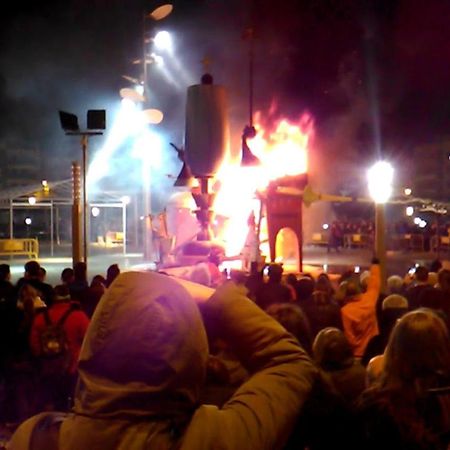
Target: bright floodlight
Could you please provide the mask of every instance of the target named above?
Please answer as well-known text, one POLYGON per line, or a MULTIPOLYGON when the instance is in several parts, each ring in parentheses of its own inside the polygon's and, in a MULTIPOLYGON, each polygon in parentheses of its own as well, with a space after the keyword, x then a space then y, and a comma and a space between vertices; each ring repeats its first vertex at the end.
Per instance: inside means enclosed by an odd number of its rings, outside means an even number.
POLYGON ((28 199, 28 203, 31 205, 35 205, 36 203, 36 197, 32 196, 31 195, 28 199))
POLYGON ((412 194, 412 189, 410 188, 405 188, 404 190, 404 194, 408 196, 412 194))
POLYGON ((327 223, 324 223, 322 226, 323 229, 326 230, 330 227, 329 226, 327 223))
POLYGON ((414 222, 417 226, 418 225, 422 222, 422 219, 418 217, 414 218, 414 222))
POLYGON ((390 198, 392 191, 392 183, 394 170, 390 163, 383 161, 377 161, 368 171, 368 187, 370 195, 375 202, 376 203, 386 203, 390 198))
POLYGON ((170 33, 166 31, 160 31, 155 35, 154 40, 155 47, 160 50, 166 50, 170 51, 172 48, 172 39, 170 33))
POLYGON ((135 86, 136 93, 137 91, 142 97, 144 93, 144 86, 141 84, 139 84, 135 86))
POLYGON ((128 205, 130 203, 131 199, 129 196, 125 195, 126 196, 122 196, 121 199, 120 199, 123 204, 128 205))
POLYGON ((93 208, 92 206, 91 213, 93 217, 98 217, 100 213, 100 209, 99 208, 94 206, 93 208))
POLYGON ((412 216, 414 213, 414 207, 410 206, 407 206, 406 209, 406 215, 408 216, 412 216))
POLYGON ((30 217, 26 217, 24 221, 24 222, 27 226, 31 225, 32 221, 32 220, 30 217))

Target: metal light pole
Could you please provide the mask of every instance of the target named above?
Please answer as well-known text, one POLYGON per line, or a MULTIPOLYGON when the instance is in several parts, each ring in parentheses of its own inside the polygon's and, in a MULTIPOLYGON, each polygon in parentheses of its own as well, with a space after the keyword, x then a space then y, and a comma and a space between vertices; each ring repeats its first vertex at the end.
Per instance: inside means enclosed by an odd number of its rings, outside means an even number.
POLYGON ((370 195, 375 203, 375 256, 380 260, 381 283, 381 291, 384 292, 386 285, 386 250, 385 235, 386 231, 385 210, 385 204, 389 199, 392 193, 393 167, 387 161, 378 161, 368 170, 368 186, 370 195))
MULTIPOLYGON (((144 104, 144 111, 150 112, 149 123, 159 123, 162 119, 162 114, 159 120, 152 119, 152 112, 155 116, 156 110, 145 110, 148 105, 149 98, 148 85, 148 75, 147 64, 154 62, 148 53, 147 44, 148 43, 146 22, 148 19, 156 21, 162 20, 170 14, 173 8, 171 4, 165 4, 155 9, 149 14, 143 13, 142 34, 142 81, 144 104)), ((153 237, 151 211, 151 167, 148 162, 148 158, 144 157, 142 170, 147 172, 143 174, 143 189, 144 223, 144 258, 148 260, 153 258, 153 237)), ((146 151, 151 151, 151 149, 146 149, 146 151)))
MULTIPOLYGON (((77 136, 81 136, 82 156, 82 165, 81 169, 82 173, 83 207, 83 260, 87 265, 88 247, 87 220, 88 220, 87 187, 86 177, 87 175, 87 157, 88 137, 102 135, 105 128, 105 120, 106 114, 105 110, 87 110, 87 130, 81 130, 78 123, 78 117, 70 112, 59 111, 60 123, 66 135, 77 136)), ((73 187, 72 232, 72 250, 74 263, 80 261, 81 255, 79 249, 79 243, 81 235, 79 227, 79 223, 81 212, 79 206, 79 168, 72 164, 73 187)))

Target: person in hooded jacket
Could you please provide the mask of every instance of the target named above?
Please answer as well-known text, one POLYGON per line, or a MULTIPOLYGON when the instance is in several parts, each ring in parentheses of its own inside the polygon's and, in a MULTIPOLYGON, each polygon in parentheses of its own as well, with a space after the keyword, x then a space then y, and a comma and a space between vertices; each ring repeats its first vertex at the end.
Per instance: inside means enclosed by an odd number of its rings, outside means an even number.
MULTIPOLYGON (((292 335, 245 296, 246 289, 230 280, 216 290, 153 272, 130 272, 121 273, 102 298, 92 319, 79 357, 79 377, 73 412, 64 419, 59 431, 59 450, 197 449, 281 449, 286 442, 317 375, 317 369, 292 335), (250 375, 223 406, 199 405, 198 401, 205 377, 208 354, 207 331, 212 338, 220 337, 226 340, 250 375), (205 300, 201 307, 203 319, 194 298, 205 300)), ((32 431, 42 420, 38 417, 23 424, 13 437, 14 450, 29 448, 32 431)))

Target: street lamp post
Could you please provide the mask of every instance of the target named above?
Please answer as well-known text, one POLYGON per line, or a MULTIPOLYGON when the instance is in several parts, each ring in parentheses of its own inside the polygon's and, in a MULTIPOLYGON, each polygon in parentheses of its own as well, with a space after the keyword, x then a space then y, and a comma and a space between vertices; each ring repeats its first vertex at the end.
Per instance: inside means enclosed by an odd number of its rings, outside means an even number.
POLYGON ((389 199, 392 193, 393 168, 387 161, 378 161, 368 170, 368 186, 370 195, 375 203, 375 253, 380 262, 381 280, 381 287, 383 292, 386 286, 386 250, 385 235, 386 231, 385 210, 385 204, 389 199))
MULTIPOLYGON (((165 4, 155 9, 149 14, 144 13, 143 17, 142 32, 142 45, 143 49, 142 60, 142 82, 144 103, 143 107, 144 111, 149 111, 153 117, 158 111, 154 110, 147 110, 149 97, 148 92, 148 71, 147 64, 154 62, 150 54, 149 56, 147 45, 148 41, 147 36, 147 29, 146 25, 147 19, 158 21, 163 19, 171 13, 173 8, 171 4, 165 4)), ((153 254, 153 239, 151 215, 151 177, 150 173, 151 169, 147 159, 144 155, 145 164, 143 164, 143 170, 148 171, 143 176, 144 229, 144 258, 147 260, 152 258, 153 254)), ((150 117, 149 123, 159 123, 162 119, 162 114, 160 120, 150 117)))

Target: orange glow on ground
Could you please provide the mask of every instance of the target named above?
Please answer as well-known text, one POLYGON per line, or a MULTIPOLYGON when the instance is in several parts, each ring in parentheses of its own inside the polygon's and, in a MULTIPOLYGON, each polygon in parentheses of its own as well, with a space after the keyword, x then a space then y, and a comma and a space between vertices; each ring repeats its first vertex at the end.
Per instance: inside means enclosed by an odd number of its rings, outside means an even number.
MULTIPOLYGON (((216 237, 224 242, 227 256, 237 255, 242 251, 249 233, 248 218, 253 210, 257 221, 259 214, 259 202, 256 197, 257 191, 263 191, 271 181, 286 176, 292 176, 306 173, 308 169, 308 147, 313 131, 313 122, 311 117, 305 113, 295 124, 284 118, 275 122, 271 128, 264 128, 260 122, 255 124, 257 135, 247 142, 253 154, 259 158, 261 165, 256 167, 243 167, 236 165, 224 164, 219 171, 218 178, 220 186, 217 193, 214 205, 215 214, 224 218, 224 223, 216 237)), ((262 229, 261 241, 267 239, 262 229)))

